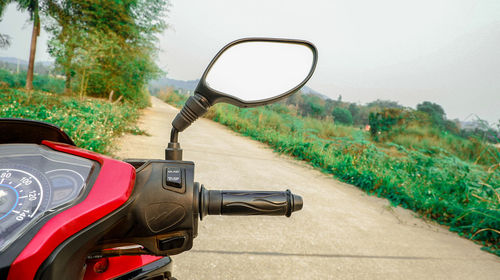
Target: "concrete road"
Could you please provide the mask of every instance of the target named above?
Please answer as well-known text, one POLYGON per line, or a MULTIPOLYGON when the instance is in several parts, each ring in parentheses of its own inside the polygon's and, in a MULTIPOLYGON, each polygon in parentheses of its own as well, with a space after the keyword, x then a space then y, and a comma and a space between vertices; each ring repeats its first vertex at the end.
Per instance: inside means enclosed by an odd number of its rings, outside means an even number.
MULTIPOLYGON (((298 161, 277 154, 263 144, 241 136, 210 120, 200 119, 180 135, 180 142, 184 151, 184 159, 196 162, 195 179, 210 189, 290 190, 304 197, 304 210, 293 214, 291 218, 271 217, 233 217, 207 216, 200 224, 199 233, 192 250, 173 257, 174 263, 174 276, 181 280, 188 279, 500 279, 500 258, 480 250, 479 246, 436 224, 419 218, 412 212, 399 208, 392 208, 385 199, 369 196, 354 186, 342 183, 298 161)), ((168 142, 171 122, 178 110, 156 99, 152 98, 153 107, 145 110, 139 125, 152 136, 139 136, 127 135, 120 139, 117 155, 123 158, 164 158, 164 149, 168 142)))

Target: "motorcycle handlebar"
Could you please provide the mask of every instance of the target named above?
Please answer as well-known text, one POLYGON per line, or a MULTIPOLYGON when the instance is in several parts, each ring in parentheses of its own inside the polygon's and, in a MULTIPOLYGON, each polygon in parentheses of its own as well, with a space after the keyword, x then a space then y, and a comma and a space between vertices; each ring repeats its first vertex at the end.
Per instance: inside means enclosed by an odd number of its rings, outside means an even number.
POLYGON ((214 190, 206 190, 202 185, 200 193, 200 201, 199 205, 200 213, 200 219, 207 215, 238 215, 242 216, 251 215, 256 215, 285 216, 290 217, 292 212, 301 210, 303 205, 303 201, 301 196, 292 194, 290 190, 282 191, 236 191, 214 190))

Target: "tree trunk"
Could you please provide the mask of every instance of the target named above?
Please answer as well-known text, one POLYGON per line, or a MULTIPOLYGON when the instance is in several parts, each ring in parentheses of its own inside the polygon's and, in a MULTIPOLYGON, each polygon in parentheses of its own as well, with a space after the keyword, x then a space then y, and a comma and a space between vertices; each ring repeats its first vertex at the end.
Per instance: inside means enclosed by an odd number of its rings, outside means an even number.
MULTIPOLYGON (((72 93, 72 89, 71 84, 73 74, 72 73, 72 69, 71 67, 72 63, 72 59, 74 55, 74 49, 71 45, 70 47, 67 47, 65 53, 66 59, 63 65, 63 66, 65 73, 66 78, 65 83, 65 92, 66 94, 70 94, 72 93)), ((63 25, 63 31, 65 27, 63 25)))
POLYGON ((65 83, 65 92, 66 94, 70 94, 72 92, 71 85, 71 71, 69 70, 67 70, 65 74, 66 78, 65 83))
MULTIPOLYGON (((26 90, 32 90, 33 88, 34 65, 35 59, 36 50, 37 38, 40 33, 40 21, 38 12, 38 8, 37 6, 34 12, 33 10, 34 15, 33 16, 33 28, 31 42, 30 53, 28 69, 26 81, 26 90)), ((38 2, 37 5, 38 6, 38 2)))
POLYGON ((80 98, 83 98, 84 87, 85 83, 86 74, 86 70, 84 67, 82 76, 81 80, 80 89, 80 98))

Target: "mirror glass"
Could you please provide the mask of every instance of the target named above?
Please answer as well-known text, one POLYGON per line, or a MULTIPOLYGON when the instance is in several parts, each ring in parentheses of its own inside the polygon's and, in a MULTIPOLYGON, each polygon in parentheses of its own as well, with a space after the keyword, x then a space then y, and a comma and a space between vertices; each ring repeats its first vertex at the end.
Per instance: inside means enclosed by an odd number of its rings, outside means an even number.
POLYGON ((237 44, 224 51, 212 66, 207 75, 205 80, 207 85, 213 89, 240 99, 247 102, 254 101, 258 101, 278 96, 287 92, 299 85, 309 74, 313 65, 314 58, 312 50, 308 46, 294 43, 255 41, 251 41, 237 44))

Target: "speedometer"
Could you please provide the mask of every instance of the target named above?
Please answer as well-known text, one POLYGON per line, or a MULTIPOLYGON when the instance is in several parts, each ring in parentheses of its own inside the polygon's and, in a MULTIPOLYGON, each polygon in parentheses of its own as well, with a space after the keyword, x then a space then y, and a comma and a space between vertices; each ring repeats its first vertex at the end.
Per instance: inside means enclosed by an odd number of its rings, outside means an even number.
POLYGON ((53 216, 76 203, 86 195, 90 189, 87 186, 92 171, 97 165, 93 161, 72 155, 54 151, 44 146, 33 144, 1 144, 0 149, 0 253, 9 249, 12 244, 21 240, 29 240, 29 236, 34 236, 43 225, 53 216))
POLYGON ((8 166, 2 165, 0 173, 0 248, 9 237, 19 233, 25 225, 31 222, 40 212, 44 212, 48 204, 50 197, 50 188, 42 187, 49 185, 45 176, 36 170, 24 165, 16 165, 8 166))

